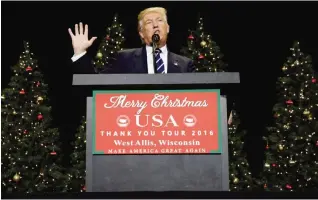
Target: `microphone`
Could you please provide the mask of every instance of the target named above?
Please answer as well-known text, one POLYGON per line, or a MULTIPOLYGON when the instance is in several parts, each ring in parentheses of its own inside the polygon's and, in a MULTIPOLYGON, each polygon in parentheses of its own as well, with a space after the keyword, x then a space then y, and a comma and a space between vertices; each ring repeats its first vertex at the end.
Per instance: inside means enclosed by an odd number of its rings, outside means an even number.
POLYGON ((155 43, 158 43, 160 40, 160 36, 158 34, 154 34, 152 37, 152 41, 155 43))

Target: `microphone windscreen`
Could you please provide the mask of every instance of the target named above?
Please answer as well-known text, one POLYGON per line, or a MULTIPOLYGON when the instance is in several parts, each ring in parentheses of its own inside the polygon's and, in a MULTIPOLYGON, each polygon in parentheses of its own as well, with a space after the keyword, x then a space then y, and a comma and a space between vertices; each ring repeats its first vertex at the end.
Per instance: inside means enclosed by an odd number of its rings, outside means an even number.
POLYGON ((156 43, 160 41, 160 36, 158 34, 154 34, 152 37, 153 42, 157 42, 156 43))

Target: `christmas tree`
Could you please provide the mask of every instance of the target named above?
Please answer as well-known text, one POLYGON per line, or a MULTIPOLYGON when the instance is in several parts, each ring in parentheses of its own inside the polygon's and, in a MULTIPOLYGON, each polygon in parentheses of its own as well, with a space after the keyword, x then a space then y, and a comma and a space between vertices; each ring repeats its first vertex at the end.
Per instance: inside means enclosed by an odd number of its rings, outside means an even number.
POLYGON ((277 80, 278 94, 278 103, 273 106, 275 125, 269 129, 269 135, 265 139, 267 143, 266 148, 266 155, 265 168, 262 176, 264 179, 262 184, 266 191, 306 191, 316 189, 317 191, 318 179, 318 125, 316 116, 318 104, 318 89, 315 74, 312 65, 311 57, 303 53, 300 49, 299 42, 295 42, 291 50, 292 55, 287 60, 282 69, 283 75, 277 80))
POLYGON ((182 47, 181 54, 193 60, 197 72, 223 72, 227 70, 227 64, 224 63, 222 59, 224 57, 220 50, 219 46, 212 40, 211 35, 204 32, 203 20, 200 16, 197 25, 196 30, 190 30, 190 34, 187 40, 187 47, 182 47))
POLYGON ((2 91, 1 129, 2 145, 2 192, 7 193, 25 193, 48 192, 55 192, 62 191, 64 178, 62 168, 58 163, 61 157, 58 143, 59 133, 57 129, 50 127, 51 119, 50 113, 51 107, 47 106, 48 100, 47 93, 48 87, 43 80, 43 76, 33 55, 30 51, 29 42, 24 42, 24 50, 20 56, 18 63, 12 67, 13 75, 9 83, 7 88, 2 91))
POLYGON ((98 73, 102 71, 106 68, 110 68, 113 61, 116 56, 117 52, 121 50, 124 43, 125 39, 123 35, 124 30, 122 26, 123 25, 119 23, 118 18, 118 14, 115 14, 111 26, 107 27, 106 33, 106 37, 102 39, 101 44, 100 42, 99 48, 94 60, 92 61, 96 72, 98 73))
MULTIPOLYGON (((220 48, 211 38, 211 35, 204 32, 203 18, 199 17, 197 24, 196 30, 190 30, 190 35, 188 36, 187 47, 182 48, 181 53, 185 56, 193 60, 196 67, 196 72, 223 72, 227 71, 228 65, 223 61, 224 55, 221 53, 220 48)), ((249 165, 244 154, 243 155, 243 150, 245 131, 237 130, 240 120, 234 108, 231 113, 229 124, 229 148, 230 170, 230 191, 239 191, 250 190, 253 184, 253 180, 250 172, 249 171, 249 165)))
POLYGON ((68 179, 66 184, 66 188, 69 193, 70 191, 77 192, 85 192, 85 186, 86 168, 86 164, 85 166, 86 160, 86 121, 84 116, 83 118, 76 134, 76 139, 74 145, 74 151, 71 155, 71 167, 68 175, 68 179))
POLYGON ((251 174, 249 170, 249 165, 247 160, 246 155, 243 151, 244 143, 244 138, 247 132, 238 128, 240 124, 240 120, 236 110, 233 108, 230 115, 228 124, 229 150, 229 158, 230 186, 230 191, 244 191, 253 189, 253 179, 251 174))

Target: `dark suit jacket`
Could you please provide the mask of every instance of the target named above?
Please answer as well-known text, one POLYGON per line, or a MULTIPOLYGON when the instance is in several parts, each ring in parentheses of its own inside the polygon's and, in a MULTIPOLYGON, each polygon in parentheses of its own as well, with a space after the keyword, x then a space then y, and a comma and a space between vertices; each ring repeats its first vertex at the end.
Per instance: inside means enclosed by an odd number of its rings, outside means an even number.
MULTIPOLYGON (((108 67, 100 73, 119 74, 140 73, 148 73, 147 62, 146 47, 142 47, 140 48, 132 49, 120 51, 116 57, 115 61, 108 67)), ((169 51, 168 52, 168 73, 181 73, 194 72, 195 68, 192 60, 183 56, 178 55, 169 51)), ((87 74, 96 73, 91 63, 91 60, 87 54, 80 58, 72 64, 74 68, 73 68, 75 73, 83 74, 87 74)))

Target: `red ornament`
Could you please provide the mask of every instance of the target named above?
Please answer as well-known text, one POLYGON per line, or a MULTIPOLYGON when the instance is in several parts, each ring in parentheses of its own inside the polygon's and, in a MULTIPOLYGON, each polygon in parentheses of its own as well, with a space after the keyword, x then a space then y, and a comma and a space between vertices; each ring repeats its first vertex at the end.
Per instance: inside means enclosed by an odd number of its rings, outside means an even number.
POLYGON ((49 154, 53 155, 56 155, 57 153, 54 151, 49 154))
POLYGON ((40 82, 38 81, 36 84, 37 88, 38 87, 40 86, 40 82))
POLYGON ((269 149, 269 145, 266 145, 266 149, 269 149))
POLYGON ((289 100, 285 102, 290 105, 294 103, 293 102, 292 100, 289 100))
POLYGON ((312 83, 316 83, 316 79, 314 77, 312 80, 312 83))
POLYGON ((28 133, 27 130, 23 130, 25 131, 22 133, 27 134, 28 133))
POLYGON ((292 186, 288 184, 286 186, 287 189, 292 189, 292 186))
POLYGON ((106 40, 110 40, 110 36, 108 34, 106 37, 106 40))
POLYGON ((87 187, 83 186, 82 190, 86 190, 86 188, 87 187))
POLYGON ((188 36, 188 39, 193 40, 194 38, 194 36, 192 34, 188 36))
POLYGON ((38 121, 39 120, 43 119, 43 115, 41 114, 40 113, 37 117, 38 121))
POLYGON ((205 58, 204 57, 202 54, 197 58, 201 59, 205 58))
POLYGON ((316 141, 316 145, 318 148, 318 141, 316 141))
POLYGON ((21 94, 25 94, 25 92, 23 88, 19 93, 21 94))
POLYGON ((267 184, 264 184, 264 188, 267 188, 267 184))
POLYGON ((26 69, 26 71, 32 71, 32 69, 29 65, 26 69))
POLYGON ((274 164, 272 164, 273 167, 277 167, 276 166, 275 162, 274 164))

